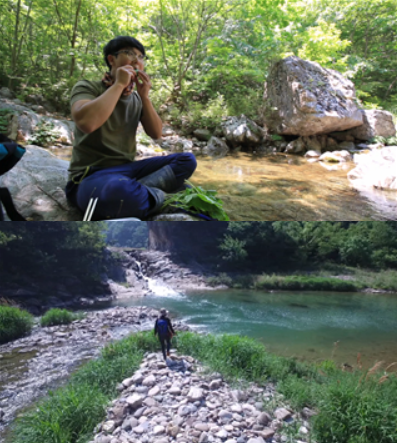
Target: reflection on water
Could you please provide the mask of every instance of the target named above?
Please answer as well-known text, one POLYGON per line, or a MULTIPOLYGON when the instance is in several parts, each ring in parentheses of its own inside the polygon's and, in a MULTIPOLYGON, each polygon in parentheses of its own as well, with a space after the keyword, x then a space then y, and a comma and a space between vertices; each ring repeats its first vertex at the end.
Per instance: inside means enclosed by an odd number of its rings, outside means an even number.
MULTIPOLYGON (((347 178, 347 171, 354 167, 353 163, 338 165, 323 165, 319 163, 310 163, 302 157, 281 154, 265 156, 242 153, 235 153, 221 159, 214 159, 207 157, 198 157, 198 167, 192 178, 192 182, 207 189, 216 189, 224 202, 224 208, 233 221, 245 221, 310 220, 349 221, 372 220, 393 220, 397 218, 397 193, 386 193, 382 191, 368 190, 363 191, 354 189, 347 178)), ((51 151, 61 159, 70 160, 71 148, 51 151)))
MULTIPOLYGON (((313 361, 320 361, 332 358, 339 364, 347 363, 354 366, 359 352, 365 367, 370 367, 377 361, 385 361, 385 366, 397 361, 397 294, 391 295, 315 293, 268 293, 256 291, 228 291, 202 292, 198 291, 180 295, 177 299, 158 296, 145 297, 144 304, 155 308, 166 307, 174 317, 177 315, 198 330, 216 333, 229 333, 249 336, 259 340, 265 344, 268 350, 284 356, 294 356, 298 358, 313 361)), ((130 305, 140 302, 135 300, 119 300, 115 304, 130 305)))

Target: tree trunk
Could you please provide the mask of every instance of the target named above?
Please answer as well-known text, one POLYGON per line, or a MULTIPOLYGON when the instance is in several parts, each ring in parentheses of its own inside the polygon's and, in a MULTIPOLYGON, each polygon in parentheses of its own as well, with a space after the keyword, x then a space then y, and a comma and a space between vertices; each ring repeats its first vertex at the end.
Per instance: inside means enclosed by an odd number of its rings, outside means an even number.
POLYGON ((75 62, 76 58, 74 52, 75 47, 77 38, 77 30, 79 17, 82 1, 83 0, 78 0, 77 11, 76 9, 75 19, 72 38, 71 43, 71 47, 73 51, 69 75, 71 78, 73 75, 75 66, 75 62))
POLYGON ((9 78, 9 82, 8 86, 11 90, 12 88, 12 76, 15 74, 17 61, 18 39, 19 26, 20 20, 21 0, 18 0, 15 20, 14 35, 14 40, 12 49, 11 68, 11 77, 9 78))

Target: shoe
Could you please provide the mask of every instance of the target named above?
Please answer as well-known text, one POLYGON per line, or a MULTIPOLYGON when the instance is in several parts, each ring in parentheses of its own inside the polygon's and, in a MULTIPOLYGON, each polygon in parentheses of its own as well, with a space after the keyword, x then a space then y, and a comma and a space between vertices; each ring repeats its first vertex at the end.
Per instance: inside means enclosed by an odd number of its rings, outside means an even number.
POLYGON ((167 356, 170 356, 170 352, 167 352, 167 356))
POLYGON ((155 203, 153 208, 147 213, 146 217, 155 215, 159 213, 160 213, 162 207, 164 203, 165 197, 165 193, 160 189, 153 187, 148 187, 147 185, 147 189, 151 196, 152 196, 155 203))
POLYGON ((163 192, 170 193, 175 192, 177 186, 177 182, 176 177, 170 165, 166 165, 158 170, 136 181, 148 187, 155 188, 162 190, 163 192))

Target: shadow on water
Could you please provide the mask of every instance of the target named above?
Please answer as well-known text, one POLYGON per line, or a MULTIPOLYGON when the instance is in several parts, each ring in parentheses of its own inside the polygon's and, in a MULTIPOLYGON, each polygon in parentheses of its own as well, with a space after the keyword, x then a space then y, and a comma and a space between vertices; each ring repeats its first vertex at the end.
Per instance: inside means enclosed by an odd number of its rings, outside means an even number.
POLYGON ((0 376, 0 401, 4 392, 1 392, 6 383, 8 383, 16 381, 20 378, 21 374, 25 373, 29 371, 28 362, 37 355, 38 351, 37 349, 28 351, 23 350, 23 348, 14 348, 11 352, 7 352, 2 354, 0 360, 1 367, 0 376))

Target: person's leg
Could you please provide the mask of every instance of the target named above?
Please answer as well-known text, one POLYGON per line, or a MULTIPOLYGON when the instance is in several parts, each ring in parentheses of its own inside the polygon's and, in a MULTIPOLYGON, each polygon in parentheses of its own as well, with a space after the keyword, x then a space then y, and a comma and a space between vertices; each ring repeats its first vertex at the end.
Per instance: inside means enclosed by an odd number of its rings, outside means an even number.
POLYGON ((169 337, 165 340, 167 341, 167 356, 171 355, 170 354, 171 344, 171 337, 169 337))
POLYGON ((183 153, 160 157, 155 157, 97 171, 85 178, 78 187, 76 195, 76 204, 84 213, 91 198, 98 198, 98 202, 93 219, 104 219, 130 217, 145 218, 156 205, 156 201, 153 195, 146 186, 142 185, 139 180, 167 165, 171 168, 176 180, 176 188, 182 186, 185 180, 191 176, 196 168, 197 164, 195 157, 188 153, 183 153))
POLYGON ((176 182, 176 188, 181 187, 186 179, 190 178, 197 166, 197 161, 193 154, 189 153, 178 153, 162 157, 155 157, 134 162, 129 164, 130 170, 130 177, 136 178, 138 180, 142 179, 166 166, 170 166, 175 176, 176 182))
POLYGON ((162 352, 164 359, 165 361, 166 359, 166 350, 165 339, 163 338, 159 338, 161 344, 162 352))
POLYGON ((147 187, 119 172, 108 170, 101 170, 94 173, 82 181, 78 188, 76 196, 76 202, 79 207, 84 213, 88 205, 89 200, 98 198, 98 202, 92 219, 94 220, 129 217, 145 218, 155 205, 155 203, 147 187))

